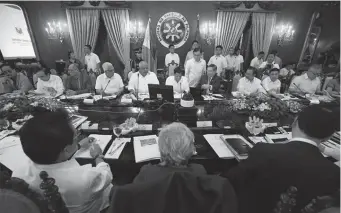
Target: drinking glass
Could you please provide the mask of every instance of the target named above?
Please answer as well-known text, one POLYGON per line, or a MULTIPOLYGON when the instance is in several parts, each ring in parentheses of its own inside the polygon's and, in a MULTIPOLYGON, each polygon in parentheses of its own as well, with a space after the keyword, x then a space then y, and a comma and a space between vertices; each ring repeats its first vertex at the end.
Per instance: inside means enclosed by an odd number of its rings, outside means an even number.
POLYGON ((116 128, 115 126, 113 131, 114 135, 118 138, 116 139, 119 140, 119 138, 122 133, 122 128, 120 126, 116 126, 116 128))
POLYGON ((212 86, 209 86, 208 90, 207 91, 210 102, 212 99, 213 91, 212 90, 212 86))

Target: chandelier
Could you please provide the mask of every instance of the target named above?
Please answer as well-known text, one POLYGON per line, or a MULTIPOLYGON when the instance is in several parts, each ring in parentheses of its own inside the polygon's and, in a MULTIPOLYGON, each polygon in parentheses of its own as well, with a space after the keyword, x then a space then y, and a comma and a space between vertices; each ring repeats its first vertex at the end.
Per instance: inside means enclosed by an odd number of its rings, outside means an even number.
POLYGON ((62 43, 65 37, 67 32, 66 28, 67 24, 65 23, 62 24, 59 20, 59 22, 52 21, 54 22, 47 22, 47 27, 45 29, 46 33, 47 31, 48 39, 60 39, 58 40, 62 43))
POLYGON ((210 21, 207 22, 206 22, 202 25, 202 29, 201 31, 204 39, 207 44, 210 45, 212 44, 216 37, 216 28, 215 23, 214 23, 210 21))
POLYGON ((278 46, 282 46, 283 44, 292 42, 294 37, 295 29, 294 31, 292 25, 287 24, 285 25, 283 24, 276 27, 276 32, 278 36, 277 43, 278 46))
POLYGON ((128 36, 135 44, 140 42, 144 37, 144 33, 143 24, 141 21, 138 21, 134 20, 129 23, 127 27, 128 36))

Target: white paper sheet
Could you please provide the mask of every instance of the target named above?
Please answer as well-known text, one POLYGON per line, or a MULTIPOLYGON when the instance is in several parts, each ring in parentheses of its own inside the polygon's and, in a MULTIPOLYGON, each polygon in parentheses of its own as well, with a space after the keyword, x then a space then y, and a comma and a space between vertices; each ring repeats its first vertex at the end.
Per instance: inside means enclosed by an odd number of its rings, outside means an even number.
POLYGON ((2 149, 0 149, 0 162, 11 170, 15 171, 21 168, 27 164, 28 164, 30 160, 23 151, 20 140, 20 138, 16 136, 9 136, 9 137, 2 139, 0 142, 2 149))
POLYGON ((221 134, 207 134, 203 136, 209 144, 219 157, 220 158, 227 159, 231 159, 236 158, 220 137, 223 135, 221 134))
POLYGON ((84 99, 92 95, 90 94, 92 93, 85 93, 76 95, 68 96, 61 97, 61 99, 71 99, 73 100, 84 99))
POLYGON ((207 95, 202 95, 202 96, 205 101, 208 100, 224 100, 222 98, 218 98, 211 96, 213 97, 211 97, 207 95))
POLYGON ((249 138, 252 142, 256 144, 259 143, 268 143, 265 139, 264 137, 258 136, 249 136, 249 138))
POLYGON ((113 142, 111 146, 109 148, 104 158, 107 159, 119 159, 120 156, 123 150, 126 145, 126 143, 129 143, 131 139, 129 138, 121 138, 117 139, 117 137, 113 142), (111 154, 109 153, 113 151, 113 153, 111 154))
POLYGON ((155 135, 150 135, 146 136, 134 137, 134 146, 135 162, 137 163, 156 159, 160 159, 160 154, 158 144, 158 137, 155 135), (149 143, 152 142, 154 143, 149 143))
POLYGON ((17 131, 15 130, 4 130, 0 132, 0 140, 1 140, 7 136, 14 133, 15 132, 17 131))
POLYGON ((151 131, 152 129, 152 124, 138 124, 138 126, 137 130, 142 131, 151 131))
MULTIPOLYGON (((93 135, 89 135, 89 137, 95 138, 95 142, 94 143, 98 144, 102 150, 102 153, 111 139, 112 137, 112 135, 103 135, 91 134, 93 135)), ((90 150, 91 146, 86 149, 84 149, 82 148, 77 151, 73 157, 74 158, 92 158, 90 154, 90 150)))

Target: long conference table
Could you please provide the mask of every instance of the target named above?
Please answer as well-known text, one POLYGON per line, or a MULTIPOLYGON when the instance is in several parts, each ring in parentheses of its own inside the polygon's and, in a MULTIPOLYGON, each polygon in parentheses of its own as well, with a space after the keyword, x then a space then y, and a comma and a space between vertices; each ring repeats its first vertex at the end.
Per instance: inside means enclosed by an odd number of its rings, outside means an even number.
MULTIPOLYGON (((132 144, 133 137, 147 135, 157 135, 162 127, 172 122, 176 121, 185 123, 193 132, 195 136, 195 143, 197 154, 190 159, 190 163, 197 163, 203 165, 209 174, 221 174, 239 163, 236 159, 220 159, 215 152, 207 142, 203 135, 208 134, 240 134, 252 144, 254 143, 248 137, 252 135, 245 128, 230 128, 228 129, 217 126, 217 121, 210 121, 205 111, 207 104, 213 104, 213 102, 200 100, 195 100, 195 107, 190 109, 179 109, 184 111, 180 117, 178 102, 180 101, 175 101, 175 104, 162 104, 159 102, 149 101, 145 101, 137 103, 121 103, 119 96, 117 99, 90 105, 77 101, 69 104, 78 104, 78 113, 87 117, 89 121, 99 124, 99 128, 95 130, 80 131, 83 135, 98 134, 113 135, 111 140, 104 150, 103 154, 106 154, 113 141, 116 137, 113 133, 112 126, 121 124, 128 118, 136 118, 138 124, 145 124, 152 125, 152 129, 133 132, 121 137, 131 137, 131 142, 126 144, 119 158, 120 159, 104 159, 110 165, 116 184, 126 184, 132 182, 134 177, 138 174, 142 166, 149 163, 158 163, 158 160, 139 163, 135 162, 133 143, 132 144), (210 124, 203 127, 198 127, 199 123, 208 123, 210 124), (102 130, 107 128, 111 130, 102 130), (188 116, 186 116, 188 110, 188 116)), ((280 119, 277 126, 291 126, 294 117, 280 119)), ((238 120, 239 123, 245 123, 248 119, 248 115, 236 115, 234 119, 238 120)), ((90 163, 94 164, 93 159, 76 158, 81 165, 90 163)), ((329 107, 339 107, 339 103, 325 104, 329 107)), ((226 95, 225 98, 231 98, 231 95, 226 95)))

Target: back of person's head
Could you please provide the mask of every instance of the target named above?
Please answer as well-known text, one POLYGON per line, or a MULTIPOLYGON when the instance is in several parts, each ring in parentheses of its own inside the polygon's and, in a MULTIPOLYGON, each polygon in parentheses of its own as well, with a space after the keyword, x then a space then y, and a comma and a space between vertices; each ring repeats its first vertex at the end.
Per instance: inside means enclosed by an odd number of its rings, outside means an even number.
POLYGON ((311 138, 314 138, 318 140, 322 140, 330 137, 333 133, 339 129, 340 115, 339 109, 335 110, 328 109, 323 106, 317 105, 313 105, 307 107, 300 112, 297 118, 297 125, 300 130, 306 135, 311 138))
POLYGON ((19 134, 23 150, 26 155, 34 162, 38 164, 51 164, 55 163, 59 156, 63 151, 67 145, 71 145, 73 142, 74 131, 69 122, 68 115, 65 111, 57 111, 55 112, 46 112, 36 115, 32 119, 28 120, 20 130, 19 134))
POLYGON ((189 159, 193 154, 195 150, 194 145, 194 135, 190 129, 182 123, 178 123, 174 122, 174 123, 168 125, 161 130, 158 138, 159 148, 161 156, 161 159, 166 165, 173 166, 187 165, 189 159))

